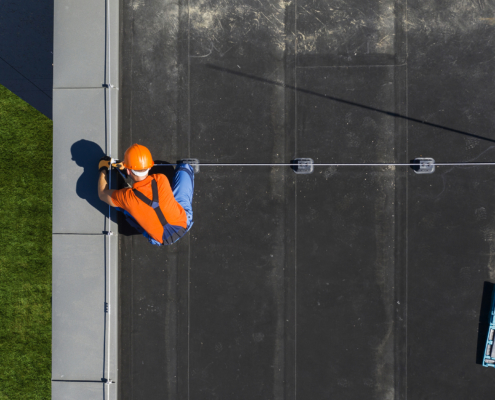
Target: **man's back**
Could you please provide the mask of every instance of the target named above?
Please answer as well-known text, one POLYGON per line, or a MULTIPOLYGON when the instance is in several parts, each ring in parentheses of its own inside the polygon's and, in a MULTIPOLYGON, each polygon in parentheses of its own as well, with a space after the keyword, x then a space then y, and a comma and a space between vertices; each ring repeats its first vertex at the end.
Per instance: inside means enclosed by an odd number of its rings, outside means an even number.
POLYGON ((154 178, 157 182, 159 202, 159 206, 168 224, 173 226, 187 228, 187 218, 185 210, 175 199, 169 182, 166 176, 159 174, 154 174, 141 181, 134 183, 133 188, 127 188, 114 191, 112 195, 112 199, 116 206, 128 212, 149 235, 161 243, 163 243, 162 235, 163 237, 164 228, 159 219, 154 209, 138 198, 134 192, 134 188, 150 200, 153 198, 151 182, 154 178))

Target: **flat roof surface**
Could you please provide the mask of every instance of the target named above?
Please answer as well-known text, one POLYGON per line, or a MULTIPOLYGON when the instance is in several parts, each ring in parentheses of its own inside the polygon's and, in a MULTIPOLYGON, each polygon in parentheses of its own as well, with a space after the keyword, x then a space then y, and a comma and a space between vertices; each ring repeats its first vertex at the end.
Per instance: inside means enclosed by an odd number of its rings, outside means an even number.
MULTIPOLYGON (((438 167, 432 175, 419 175, 407 167, 316 167, 311 175, 297 175, 288 167, 202 167, 195 177, 194 228, 174 246, 155 248, 120 221, 121 311, 119 389, 121 399, 394 399, 483 398, 495 393, 494 370, 479 365, 488 319, 483 305, 495 278, 495 244, 494 167, 438 167)), ((453 2, 355 1, 335 2, 300 0, 295 2, 206 0, 193 2, 123 2, 123 12, 120 156, 134 142, 149 146, 155 159, 171 162, 191 156, 203 163, 286 163, 297 157, 312 157, 316 163, 406 163, 417 157, 432 157, 438 162, 493 161, 495 153, 493 78, 495 27, 493 6, 453 2)))

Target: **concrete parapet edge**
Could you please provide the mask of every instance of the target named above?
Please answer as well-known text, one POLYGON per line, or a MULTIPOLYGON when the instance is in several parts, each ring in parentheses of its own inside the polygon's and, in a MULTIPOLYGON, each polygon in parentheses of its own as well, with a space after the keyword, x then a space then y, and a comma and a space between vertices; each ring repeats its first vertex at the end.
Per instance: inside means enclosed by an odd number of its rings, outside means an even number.
POLYGON ((68 0, 55 0, 54 43, 54 93, 53 106, 58 110, 54 116, 53 215, 53 240, 52 399, 95 399, 116 400, 118 396, 118 233, 114 211, 110 213, 109 206, 98 204, 96 194, 98 153, 104 153, 114 157, 118 156, 119 61, 120 2, 116 0, 91 0, 84 4, 68 0), (83 165, 77 163, 70 151, 76 143, 87 144, 98 151, 80 154, 83 165), (92 324, 81 329, 81 324, 92 324), (83 355, 84 350, 92 353, 83 355), (98 101, 90 100, 96 96, 98 101))

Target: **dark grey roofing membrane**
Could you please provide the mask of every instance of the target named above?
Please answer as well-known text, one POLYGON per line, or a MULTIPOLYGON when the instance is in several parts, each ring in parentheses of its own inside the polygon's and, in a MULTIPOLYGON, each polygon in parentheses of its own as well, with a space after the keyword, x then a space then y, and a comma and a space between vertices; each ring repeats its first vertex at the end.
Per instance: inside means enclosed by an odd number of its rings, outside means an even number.
MULTIPOLYGON (((120 392, 122 399, 304 399, 489 398, 495 390, 492 371, 477 364, 484 281, 495 279, 493 256, 494 225, 493 166, 437 166, 433 174, 416 174, 411 167, 358 167, 314 166, 313 174, 297 175, 288 166, 260 167, 222 166, 201 168, 195 178, 194 225, 189 234, 171 247, 155 248, 120 222, 121 302, 120 392)), ((288 163, 296 158, 311 158, 316 163, 409 163, 417 157, 432 157, 436 162, 495 161, 493 83, 495 26, 491 17, 494 6, 436 2, 304 1, 291 2, 206 0, 193 2, 123 2, 122 125, 119 156, 135 141, 149 147, 155 159, 172 163, 183 158, 197 158, 202 163, 288 163)), ((483 353, 486 334, 481 340, 483 353)))

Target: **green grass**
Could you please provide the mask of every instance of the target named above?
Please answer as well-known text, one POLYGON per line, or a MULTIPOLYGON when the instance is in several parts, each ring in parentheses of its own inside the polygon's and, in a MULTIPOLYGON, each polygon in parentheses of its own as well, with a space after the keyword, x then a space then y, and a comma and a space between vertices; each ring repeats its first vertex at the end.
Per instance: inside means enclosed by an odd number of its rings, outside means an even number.
POLYGON ((0 85, 0 247, 0 399, 51 399, 51 248, 52 200, 52 121, 0 85))

